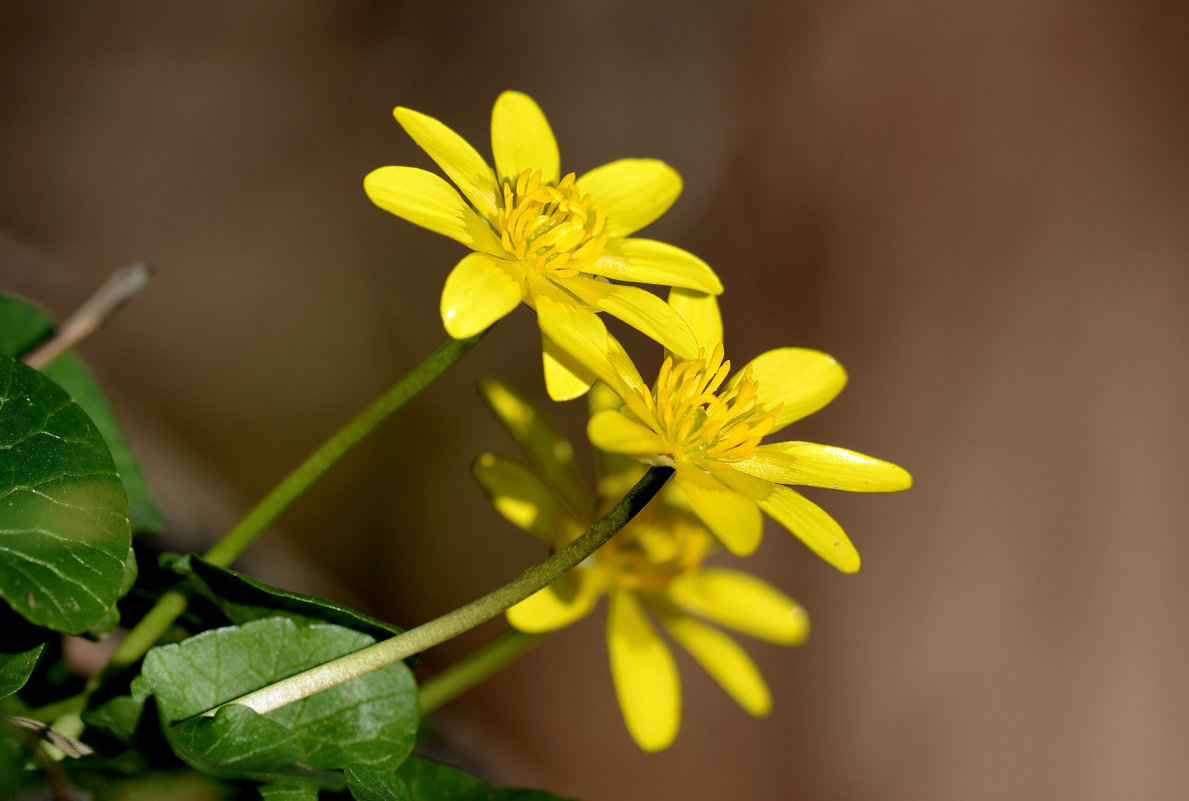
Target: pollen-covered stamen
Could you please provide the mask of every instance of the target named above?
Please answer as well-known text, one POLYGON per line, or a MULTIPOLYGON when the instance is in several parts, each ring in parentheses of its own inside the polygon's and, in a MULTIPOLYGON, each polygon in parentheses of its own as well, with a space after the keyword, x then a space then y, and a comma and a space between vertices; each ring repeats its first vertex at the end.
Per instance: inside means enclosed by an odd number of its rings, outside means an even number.
POLYGON ((524 170, 514 182, 506 181, 503 185, 503 202, 497 222, 502 244, 507 251, 531 270, 549 273, 558 277, 573 277, 588 268, 602 255, 608 236, 604 231, 605 217, 602 205, 591 208, 591 198, 580 194, 573 173, 568 174, 555 186, 541 183, 541 171, 524 170))
POLYGON ((644 398, 660 428, 658 432, 670 443, 674 460, 695 458, 731 462, 748 458, 774 426, 779 406, 762 413, 756 409, 757 382, 753 379, 749 367, 734 386, 720 394, 716 394, 730 372, 730 361, 724 361, 722 345, 718 343, 708 359, 702 351, 699 359, 675 364, 670 356, 663 364, 651 396, 644 398))

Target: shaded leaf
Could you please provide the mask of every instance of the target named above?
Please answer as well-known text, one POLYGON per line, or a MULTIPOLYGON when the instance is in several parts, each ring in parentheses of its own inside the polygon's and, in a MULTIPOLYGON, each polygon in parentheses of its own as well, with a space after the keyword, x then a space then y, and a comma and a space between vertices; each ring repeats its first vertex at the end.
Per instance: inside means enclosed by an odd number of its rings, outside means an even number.
POLYGON ((220 709, 215 716, 192 719, 168 728, 167 735, 176 753, 195 768, 216 775, 239 776, 269 775, 285 771, 295 766, 303 757, 302 749, 290 730, 245 707, 232 705, 220 709))
POLYGON ((145 698, 132 695, 116 697, 94 708, 82 713, 82 718, 88 728, 96 730, 123 743, 129 743, 139 727, 145 704, 145 698))
POLYGON ((47 639, 54 634, 49 630, 31 625, 13 611, 0 605, 0 630, 3 634, 3 638, 0 642, 0 699, 5 697, 21 689, 28 680, 45 648, 47 639))
POLYGON ((38 372, 7 357, 0 357, 0 595, 21 615, 33 623, 75 635, 99 622, 118 598, 125 581, 131 537, 126 496, 105 442, 85 412, 55 383, 38 372))
MULTIPOLYGON (((281 679, 370 645, 375 640, 365 634, 329 624, 303 625, 285 618, 269 617, 239 626, 207 631, 176 644, 155 648, 147 654, 139 681, 156 696, 163 722, 183 721, 281 679)), ((397 662, 257 717, 287 730, 303 765, 318 770, 337 770, 353 763, 396 768, 411 750, 419 717, 417 689, 407 665, 397 662)), ((233 721, 249 734, 254 731, 238 711, 233 721)), ((268 742, 280 732, 261 729, 261 735, 268 742)), ((221 753, 202 756, 215 763, 223 758, 221 753)), ((183 725, 199 727, 193 720, 183 725)))
POLYGON ((353 765, 347 767, 345 771, 348 788, 356 801, 414 801, 414 797, 407 783, 400 777, 391 771, 369 766, 353 765))
POLYGON ((30 677, 46 645, 42 642, 25 651, 14 653, 0 652, 0 698, 5 697, 21 689, 30 677))
MULTIPOLYGON (((138 533, 156 532, 160 527, 161 515, 151 498, 143 474, 119 428, 115 415, 98 383, 75 351, 69 349, 41 371, 61 386, 87 413, 106 441, 128 497, 132 530, 138 533)), ((50 318, 37 307, 12 296, 0 295, 0 354, 18 359, 53 333, 50 318)))
POLYGON ((196 555, 190 554, 179 559, 171 565, 171 569, 183 576, 192 584, 196 591, 220 610, 232 624, 240 624, 265 617, 278 615, 287 617, 298 623, 326 622, 363 632, 379 640, 401 633, 399 628, 326 600, 289 591, 269 585, 232 570, 216 566, 196 555))
POLYGON ((263 801, 317 801, 320 787, 315 784, 303 782, 268 784, 259 785, 257 789, 263 801))
POLYGON ((407 781, 414 801, 565 801, 562 797, 544 791, 491 786, 477 778, 451 767, 421 757, 411 756, 401 767, 397 774, 407 781))

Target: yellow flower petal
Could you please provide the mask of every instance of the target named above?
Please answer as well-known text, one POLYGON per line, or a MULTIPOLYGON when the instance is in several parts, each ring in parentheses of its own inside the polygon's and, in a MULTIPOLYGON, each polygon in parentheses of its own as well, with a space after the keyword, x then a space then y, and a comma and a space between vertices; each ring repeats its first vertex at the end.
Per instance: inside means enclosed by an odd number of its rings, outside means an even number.
MULTIPOLYGON (((682 462, 677 464, 672 483, 680 490, 698 516, 725 547, 734 554, 741 556, 749 555, 757 549, 762 537, 762 518, 755 502, 694 465, 682 462)), ((723 474, 732 472, 724 469, 723 474)))
POLYGON ((730 636, 719 630, 683 615, 666 615, 662 620, 670 634, 686 649, 712 678, 748 713, 757 717, 767 716, 771 709, 771 695, 766 683, 752 659, 730 636))
POLYGON ((623 159, 596 168, 577 179, 577 185, 583 194, 590 194, 594 205, 602 205, 606 215, 605 230, 613 237, 626 237, 659 218, 675 201, 682 191, 682 180, 676 171, 659 160, 649 159, 623 159))
POLYGON ((480 154, 464 139, 450 128, 434 118, 408 108, 399 107, 394 110, 394 117, 415 142, 435 161, 482 215, 492 222, 498 218, 499 203, 502 196, 491 168, 480 154))
POLYGON ((563 576, 556 581, 507 610, 506 615, 510 625, 522 631, 533 633, 552 631, 573 623, 587 614, 601 595, 603 585, 588 571, 579 569, 563 576))
POLYGON ((491 128, 492 144, 497 173, 501 181, 514 181, 525 170, 541 170, 543 184, 556 184, 560 178, 560 161, 557 143, 546 117, 534 100, 523 93, 507 91, 499 96, 493 110, 491 128))
MULTIPOLYGON (((845 371, 832 357, 818 351, 799 348, 781 348, 764 353, 751 361, 752 376, 757 382, 757 413, 761 413, 783 403, 781 410, 776 416, 775 431, 822 408, 837 396, 845 385, 847 378, 845 371)), ((727 388, 735 386, 745 370, 740 370, 728 381, 727 388)))
POLYGON ((598 382, 587 397, 588 403, 588 410, 591 415, 599 411, 622 408, 623 400, 604 382, 598 382))
POLYGON ((391 166, 380 168, 368 174, 364 180, 364 191, 377 206, 408 221, 458 241, 474 250, 498 256, 505 253, 501 243, 485 220, 477 214, 445 180, 430 172, 410 167, 391 166))
POLYGON ((722 283, 710 267, 703 260, 680 248, 650 239, 627 238, 609 240, 605 246, 603 254, 594 265, 585 271, 591 274, 622 281, 682 287, 716 295, 723 291, 722 283))
POLYGON ((607 625, 607 637, 613 678, 620 704, 629 732, 641 749, 652 752, 666 749, 675 738, 680 724, 680 683, 674 658, 649 621, 636 598, 628 592, 615 592, 611 595, 607 625))
POLYGON ((590 442, 602 451, 632 455, 647 456, 663 453, 668 449, 666 443, 654 432, 646 426, 616 410, 604 410, 593 415, 588 423, 587 431, 590 442))
POLYGON ((560 504, 558 500, 538 476, 515 460, 491 454, 482 454, 472 465, 472 472, 480 486, 488 495, 497 511, 516 526, 535 535, 551 546, 570 535, 580 534, 583 528, 560 504))
POLYGON ((803 608, 792 599, 759 578, 743 572, 719 568, 708 568, 678 576, 669 586, 668 594, 671 600, 681 608, 750 636, 783 645, 797 645, 804 641, 809 632, 809 619, 803 608))
POLYGON ((522 302, 523 288, 502 266, 501 261, 483 253, 471 253, 462 259, 447 277, 441 298, 441 315, 447 332, 458 340, 481 332, 516 308, 522 302))
POLYGON ((563 351, 547 337, 542 334, 542 354, 545 383, 548 395, 552 400, 561 402, 575 399, 586 393, 598 377, 563 351))
POLYGON ((758 479, 744 473, 729 470, 723 471, 722 480, 755 500, 763 511, 772 517, 808 546, 813 552, 843 573, 855 573, 860 569, 861 561, 857 551, 839 524, 822 509, 798 493, 786 487, 758 479))
POLYGON ((666 303, 655 295, 638 287, 617 285, 579 275, 558 280, 559 284, 586 303, 621 320, 685 359, 698 358, 698 343, 688 324, 666 303))
POLYGON ((733 463, 734 468, 753 476, 777 483, 823 487, 832 489, 863 492, 889 492, 907 489, 912 485, 911 475, 897 465, 842 448, 805 442, 794 441, 761 445, 750 458, 733 463))
POLYGON ((674 288, 669 292, 668 303, 689 325, 700 347, 709 355, 715 346, 723 342, 723 327, 717 299, 714 295, 686 289, 674 288))
MULTIPOLYGON (((556 349, 552 352, 546 347, 546 377, 548 383, 550 355, 565 369, 577 373, 580 369, 594 375, 583 391, 588 388, 594 377, 600 378, 612 388, 638 416, 647 419, 648 412, 642 396, 650 391, 617 340, 608 333, 601 320, 591 312, 573 305, 558 302, 548 297, 538 296, 536 300, 539 324, 545 340, 556 349)), ((550 397, 559 399, 550 387, 550 397)))
POLYGON ((494 378, 486 378, 479 381, 479 393, 488 406, 522 448, 542 478, 568 507, 575 516, 585 520, 594 505, 583 483, 573 456, 573 447, 526 398, 509 384, 494 378))

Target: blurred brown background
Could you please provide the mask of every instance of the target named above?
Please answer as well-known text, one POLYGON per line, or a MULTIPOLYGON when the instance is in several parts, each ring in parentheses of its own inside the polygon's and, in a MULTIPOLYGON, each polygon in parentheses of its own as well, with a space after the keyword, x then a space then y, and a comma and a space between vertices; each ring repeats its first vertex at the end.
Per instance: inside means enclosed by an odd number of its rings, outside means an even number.
MULTIPOLYGON (((815 347, 836 355, 852 374, 846 393, 790 435, 847 446, 897 461, 915 473, 916 488, 899 496, 814 495, 846 526, 865 558, 861 574, 841 577, 775 527, 749 566, 804 602, 815 626, 801 650, 753 646, 777 699, 772 717, 753 722, 684 659, 685 718, 676 746, 658 757, 635 751, 618 719, 602 639, 602 613, 546 641, 514 668, 442 711, 438 727, 457 758, 501 781, 540 786, 583 799, 1170 799, 1183 797, 1189 741, 1184 521, 1189 284, 1189 6, 1180 3, 1041 0, 992 4, 931 2, 542 3, 210 2, 0 2, 0 279, 64 316, 117 265, 146 258, 160 270, 151 288, 84 348, 127 421, 167 513, 170 548, 201 548, 331 431, 442 340, 437 294, 461 247, 376 210, 361 192, 362 175, 381 164, 430 165, 389 116, 397 103, 440 117, 487 154, 490 105, 505 87, 532 93, 552 120, 566 169, 579 172, 621 156, 662 156, 686 177, 685 196, 649 233, 703 255, 724 279, 728 353, 738 362, 780 344, 815 347)), ((520 309, 443 381, 337 468, 240 565, 290 588, 325 593, 407 626, 421 622, 502 583, 541 555, 535 543, 495 517, 470 482, 467 462, 482 450, 512 451, 471 390, 479 375, 502 374, 542 397, 533 318, 520 309)), ((427 674, 499 630, 493 626, 425 656, 427 674)), ((550 409, 570 434, 581 436, 581 406, 550 409)))

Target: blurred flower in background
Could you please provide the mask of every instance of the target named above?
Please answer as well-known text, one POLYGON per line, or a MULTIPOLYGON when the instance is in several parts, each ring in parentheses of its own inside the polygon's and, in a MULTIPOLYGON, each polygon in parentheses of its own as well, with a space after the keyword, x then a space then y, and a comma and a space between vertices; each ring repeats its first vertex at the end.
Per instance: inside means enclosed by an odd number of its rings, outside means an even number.
MULTIPOLYGON (((771 710, 771 693, 754 662, 733 638, 709 622, 779 645, 799 645, 809 633, 808 616, 796 602, 757 577, 741 571, 703 565, 718 543, 670 485, 626 527, 575 570, 507 611, 508 622, 521 631, 539 633, 556 630, 586 616, 604 594, 608 599, 606 635, 613 679, 627 728, 640 748, 652 752, 667 748, 677 735, 681 716, 680 680, 674 657, 646 613, 650 614, 746 712, 764 717, 771 710)), ((571 460, 572 448, 522 396, 505 383, 489 379, 480 387, 485 400, 535 464, 533 469, 506 457, 484 454, 473 465, 474 474, 497 510, 513 523, 541 539, 555 551, 571 543, 626 493, 645 471, 637 462, 614 454, 598 453, 597 499, 590 499, 571 460)), ((618 405, 619 400, 604 384, 596 384, 591 399, 593 409, 618 405)))

